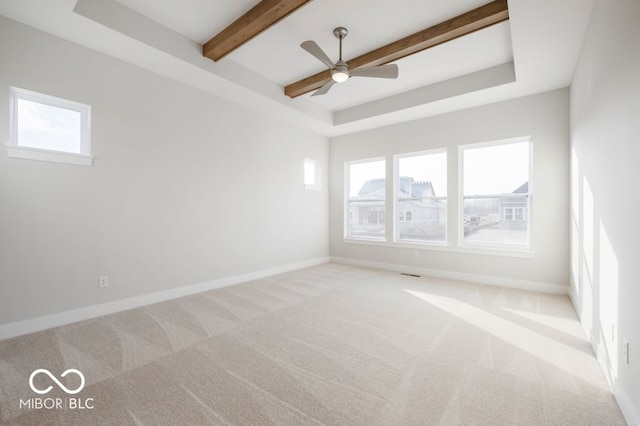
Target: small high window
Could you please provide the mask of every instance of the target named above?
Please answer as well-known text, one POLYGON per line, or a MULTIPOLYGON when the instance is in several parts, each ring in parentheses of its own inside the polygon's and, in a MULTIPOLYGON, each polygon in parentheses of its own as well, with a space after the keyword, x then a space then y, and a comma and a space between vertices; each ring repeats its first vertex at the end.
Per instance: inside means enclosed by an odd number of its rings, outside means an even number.
POLYGON ((309 159, 305 159, 304 166, 304 183, 306 189, 312 189, 317 190, 321 189, 320 180, 320 166, 318 161, 313 160, 309 159))
POLYGON ((13 87, 10 87, 10 140, 8 148, 8 157, 86 165, 92 165, 90 146, 90 106, 72 101, 13 87))

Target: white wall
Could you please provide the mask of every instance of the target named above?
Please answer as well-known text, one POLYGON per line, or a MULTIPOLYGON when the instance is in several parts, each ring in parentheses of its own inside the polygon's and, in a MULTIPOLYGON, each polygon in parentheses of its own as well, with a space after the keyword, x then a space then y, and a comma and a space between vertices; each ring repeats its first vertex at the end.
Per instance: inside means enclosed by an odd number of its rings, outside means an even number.
POLYGON ((317 159, 327 175, 329 143, 327 139, 155 74, 0 17, 0 139, 9 140, 9 85, 15 86, 92 105, 92 140, 94 167, 87 167, 13 159, 0 152, 0 325, 59 312, 328 256, 328 201, 326 177, 323 191, 307 191, 303 185, 303 158, 317 159), (110 276, 109 289, 97 289, 100 274, 110 276))
POLYGON ((640 313, 637 305, 640 300, 640 170, 637 163, 640 157, 640 4, 637 0, 597 0, 571 87, 572 207, 572 263, 571 286, 574 303, 605 372, 609 375, 617 397, 629 424, 640 424, 640 313), (624 339, 630 342, 630 365, 624 361, 622 347, 624 339))
POLYGON ((562 89, 545 93, 350 135, 333 138, 331 142, 330 240, 332 257, 378 262, 404 267, 407 271, 418 268, 431 272, 489 283, 527 287, 566 293, 569 279, 569 238, 568 215, 569 178, 568 89, 562 89), (532 241, 535 251, 534 258, 521 258, 446 251, 426 250, 420 252, 420 257, 414 258, 413 249, 348 243, 343 241, 344 194, 344 161, 386 156, 388 167, 394 154, 441 148, 448 149, 448 236, 454 247, 458 239, 457 212, 458 145, 468 144, 512 138, 532 135, 533 147, 533 212, 532 241))

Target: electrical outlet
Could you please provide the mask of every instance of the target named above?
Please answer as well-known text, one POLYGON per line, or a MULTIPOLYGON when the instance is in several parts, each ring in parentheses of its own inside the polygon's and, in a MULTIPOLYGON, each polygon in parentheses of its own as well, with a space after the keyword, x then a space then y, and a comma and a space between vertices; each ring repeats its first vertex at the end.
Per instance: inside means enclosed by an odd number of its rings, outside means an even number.
POLYGON ((623 357, 625 364, 629 364, 630 362, 630 353, 629 342, 626 340, 624 340, 623 343, 623 357))
POLYGON ((615 324, 611 323, 610 330, 610 334, 611 342, 614 343, 615 343, 615 324))
POLYGON ((415 258, 419 258, 419 252, 418 250, 414 250, 413 253, 413 257, 415 258))
POLYGON ((99 288, 104 288, 109 287, 109 280, 108 276, 100 276, 99 279, 99 288))

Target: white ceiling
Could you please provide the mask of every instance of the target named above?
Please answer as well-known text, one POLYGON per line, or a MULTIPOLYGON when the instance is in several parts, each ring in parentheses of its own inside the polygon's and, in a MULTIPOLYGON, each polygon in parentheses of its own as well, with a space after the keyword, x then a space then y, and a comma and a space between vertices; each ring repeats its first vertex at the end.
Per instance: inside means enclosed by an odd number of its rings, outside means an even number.
POLYGON ((349 0, 324 0, 311 2, 216 63, 202 56, 200 46, 256 4, 258 0, 20 0, 0 0, 0 14, 15 20, 257 109, 329 136, 343 134, 559 88, 569 86, 594 0, 509 0, 510 20, 476 32, 397 61, 401 74, 397 80, 354 78, 333 87, 327 95, 312 97, 308 94, 292 100, 284 95, 282 87, 325 69, 320 62, 298 46, 308 39, 315 40, 332 59, 337 59, 338 42, 331 32, 335 26, 346 26, 350 32, 343 45, 345 59, 349 59, 485 4, 489 0, 349 0))

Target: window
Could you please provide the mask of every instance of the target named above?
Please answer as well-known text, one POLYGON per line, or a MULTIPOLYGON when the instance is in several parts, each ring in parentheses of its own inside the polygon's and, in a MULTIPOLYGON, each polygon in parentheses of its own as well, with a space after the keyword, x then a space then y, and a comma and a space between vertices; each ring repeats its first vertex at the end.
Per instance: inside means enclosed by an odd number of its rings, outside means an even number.
POLYGON ((498 246, 521 248, 526 249, 530 248, 530 228, 529 213, 531 206, 531 166, 531 141, 527 138, 498 143, 470 145, 461 147, 461 165, 463 189, 462 203, 462 227, 461 238, 464 245, 498 246))
POLYGON ((412 221, 413 214, 412 211, 400 211, 399 214, 399 221, 404 222, 402 221, 406 221, 408 222, 412 221))
POLYGON ((346 163, 347 200, 346 205, 347 216, 346 237, 379 240, 385 240, 385 159, 375 159, 358 162, 346 163))
POLYGON ((318 161, 313 160, 309 159, 305 159, 304 164, 304 183, 306 189, 312 189, 317 190, 321 189, 320 180, 320 166, 318 161))
POLYGON ((504 215, 503 219, 511 221, 512 220, 520 220, 518 221, 526 220, 526 215, 527 207, 504 207, 504 215))
POLYGON ((428 152, 399 155, 395 156, 396 162, 396 209, 399 213, 396 224, 396 239, 400 241, 423 242, 441 242, 446 241, 446 227, 447 205, 446 201, 447 185, 447 154, 443 151, 428 152))
POLYGON ((505 208, 504 211, 504 220, 513 220, 514 218, 513 212, 513 208, 505 208))
POLYGON ((91 165, 92 161, 90 155, 90 106, 22 89, 10 87, 11 116, 10 139, 8 150, 8 156, 15 158, 22 158, 85 165, 91 165))

